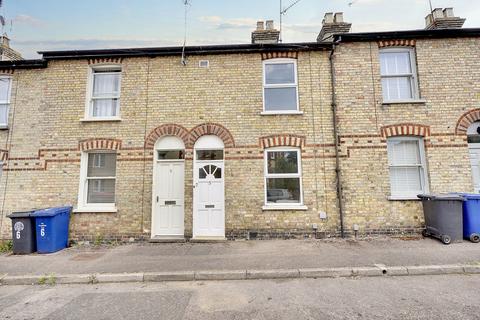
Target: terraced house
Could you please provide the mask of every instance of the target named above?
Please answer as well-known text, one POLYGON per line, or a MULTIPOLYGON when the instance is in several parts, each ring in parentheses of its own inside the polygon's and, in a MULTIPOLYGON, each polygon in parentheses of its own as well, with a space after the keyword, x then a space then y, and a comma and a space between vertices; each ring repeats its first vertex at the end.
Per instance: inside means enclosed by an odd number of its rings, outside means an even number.
POLYGON ((5 216, 12 211, 70 204, 74 206, 71 227, 71 239, 114 238, 126 239, 179 240, 190 237, 194 240, 255 237, 316 237, 374 233, 403 234, 417 232, 423 223, 421 205, 415 196, 421 192, 480 191, 479 161, 480 79, 480 29, 462 29, 464 20, 454 16, 452 9, 435 9, 428 17, 425 30, 363 33, 349 33, 351 25, 343 21, 343 14, 326 14, 317 42, 280 44, 272 21, 259 22, 252 36, 252 44, 191 47, 181 47, 43 52, 41 60, 12 60, 0 62, 1 144, 2 173, 0 187, 2 237, 10 238, 10 222, 5 216))

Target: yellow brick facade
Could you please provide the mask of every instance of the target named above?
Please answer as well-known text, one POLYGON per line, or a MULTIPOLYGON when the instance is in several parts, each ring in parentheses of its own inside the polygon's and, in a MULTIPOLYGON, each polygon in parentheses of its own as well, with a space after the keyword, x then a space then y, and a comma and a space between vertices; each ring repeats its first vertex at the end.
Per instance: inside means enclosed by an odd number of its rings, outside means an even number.
MULTIPOLYGON (((128 57, 113 60, 122 67, 121 121, 84 122, 89 67, 109 61, 90 59, 50 59, 46 68, 13 70, 12 94, 8 130, 0 131, 1 153, 5 158, 0 184, 0 197, 3 217, 0 235, 9 239, 11 224, 6 215, 13 211, 69 204, 77 206, 80 174, 80 157, 88 141, 112 143, 117 153, 116 213, 77 213, 72 215, 71 234, 72 239, 150 237, 152 206, 153 141, 162 135, 163 130, 177 130, 175 134, 187 136, 185 168, 185 236, 192 236, 193 160, 193 141, 207 127, 224 134, 225 150, 225 228, 227 238, 246 237, 250 230, 264 237, 313 236, 313 224, 318 225, 319 235, 338 235, 340 228, 335 168, 335 140, 333 126, 330 50, 296 51, 289 56, 297 60, 300 115, 262 115, 262 58, 278 57, 285 54, 238 53, 189 56, 187 66, 180 65, 180 56, 128 57), (301 147, 304 203, 308 210, 264 211, 264 147, 281 143, 301 147), (210 60, 209 68, 199 68, 199 60, 210 60), (319 218, 324 211, 327 219, 319 218)), ((472 191, 472 181, 465 133, 457 130, 457 123, 465 113, 480 107, 480 68, 477 50, 480 44, 478 38, 419 40, 415 43, 420 91, 425 103, 383 105, 377 42, 340 43, 334 54, 340 165, 346 233, 351 233, 354 224, 358 224, 362 233, 412 233, 423 225, 421 205, 418 201, 391 201, 386 142, 387 135, 402 131, 402 124, 408 124, 425 138, 428 174, 431 191, 472 191)))

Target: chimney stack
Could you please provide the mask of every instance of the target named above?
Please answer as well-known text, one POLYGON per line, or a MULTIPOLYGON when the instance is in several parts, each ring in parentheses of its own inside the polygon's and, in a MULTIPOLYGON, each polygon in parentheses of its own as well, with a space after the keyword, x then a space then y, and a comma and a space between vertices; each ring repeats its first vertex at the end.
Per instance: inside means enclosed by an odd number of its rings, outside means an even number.
POLYGON ((326 13, 322 22, 322 28, 317 38, 317 42, 329 41, 333 41, 333 35, 336 34, 346 33, 350 32, 351 26, 353 24, 344 22, 343 15, 342 11, 337 13, 326 13))
POLYGON ((453 8, 444 8, 446 9, 439 8, 435 8, 432 13, 426 16, 425 20, 426 22, 426 28, 424 28, 428 30, 437 29, 458 29, 462 28, 464 23, 466 19, 454 16, 453 8))
POLYGON ((17 60, 23 60, 23 59, 20 53, 10 48, 10 40, 7 35, 8 34, 3 34, 0 38, 0 61, 17 60))
POLYGON ((252 33, 251 37, 252 41, 252 44, 274 44, 279 42, 280 31, 276 30, 274 26, 274 20, 267 20, 266 22, 262 21, 258 21, 256 30, 252 33), (265 27, 266 24, 266 29, 265 27))

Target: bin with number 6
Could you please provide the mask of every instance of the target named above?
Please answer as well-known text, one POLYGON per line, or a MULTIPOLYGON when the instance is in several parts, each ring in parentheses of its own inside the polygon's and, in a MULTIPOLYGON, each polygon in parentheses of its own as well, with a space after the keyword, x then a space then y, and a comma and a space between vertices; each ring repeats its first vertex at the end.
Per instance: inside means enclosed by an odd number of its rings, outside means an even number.
POLYGON ((31 219, 31 216, 34 211, 26 211, 22 212, 14 212, 7 216, 12 220, 12 231, 13 253, 16 254, 25 254, 34 253, 36 250, 36 246, 35 227, 33 219, 31 219))
POLYGON ((38 253, 52 253, 63 249, 68 246, 69 224, 72 207, 67 206, 65 207, 57 207, 35 211, 32 215, 35 219, 36 237, 37 249, 38 253))

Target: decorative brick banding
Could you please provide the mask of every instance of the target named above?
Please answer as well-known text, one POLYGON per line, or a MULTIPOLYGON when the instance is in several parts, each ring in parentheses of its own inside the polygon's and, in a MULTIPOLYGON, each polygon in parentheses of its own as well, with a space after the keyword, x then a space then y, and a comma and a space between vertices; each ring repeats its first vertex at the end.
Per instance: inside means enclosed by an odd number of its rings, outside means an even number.
POLYGON ((8 158, 8 152, 9 151, 5 150, 0 149, 0 162, 5 162, 8 158))
POLYGON ((0 69, 0 75, 10 75, 14 74, 14 71, 16 70, 12 69, 0 69))
POLYGON ((417 136, 430 137, 430 127, 425 125, 413 124, 403 123, 405 124, 398 124, 387 126, 381 127, 381 133, 382 137, 386 138, 396 136, 417 136))
POLYGON ((279 58, 283 58, 298 59, 298 52, 296 51, 289 51, 285 52, 270 52, 262 53, 262 60, 274 59, 279 58))
POLYGON ((473 109, 463 114, 459 119, 456 126, 455 133, 458 135, 466 135, 468 130, 469 126, 475 122, 480 121, 480 109, 473 109))
POLYGON ((95 59, 90 59, 88 60, 89 64, 121 64, 123 59, 121 58, 93 58, 95 59))
POLYGON ((235 146, 234 139, 231 133, 223 126, 219 124, 211 123, 205 123, 197 126, 190 130, 190 141, 189 146, 193 146, 198 139, 202 136, 207 135, 215 135, 222 139, 226 148, 232 148, 235 146))
POLYGON ((121 148, 121 140, 105 138, 95 138, 93 139, 89 139, 80 141, 79 144, 79 148, 81 151, 96 150, 120 150, 121 148))
POLYGON ((145 140, 145 148, 153 148, 158 139, 165 136, 174 136, 178 137, 183 140, 186 147, 190 147, 189 142, 190 144, 190 133, 187 129, 182 126, 175 124, 164 124, 152 130, 145 140))
POLYGON ((305 137, 296 135, 285 134, 283 135, 275 135, 263 137, 259 138, 259 141, 261 148, 267 148, 285 146, 303 148, 305 147, 305 137))
POLYGON ((415 47, 416 43, 416 40, 412 39, 408 40, 404 39, 398 39, 396 40, 390 40, 380 41, 378 42, 378 46, 379 48, 390 47, 407 46, 411 47, 415 47))

